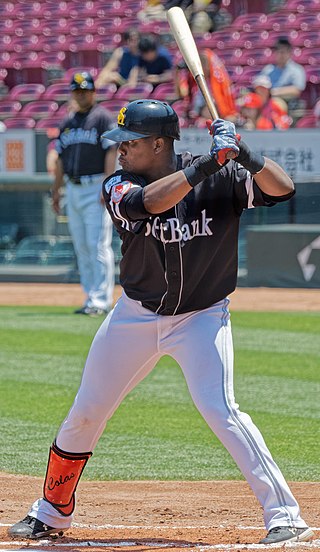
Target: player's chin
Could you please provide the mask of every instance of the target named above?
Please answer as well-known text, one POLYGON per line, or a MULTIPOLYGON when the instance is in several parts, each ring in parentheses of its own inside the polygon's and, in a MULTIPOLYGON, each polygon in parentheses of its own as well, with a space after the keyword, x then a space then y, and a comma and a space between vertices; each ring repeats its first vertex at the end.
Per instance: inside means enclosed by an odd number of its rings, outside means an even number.
POLYGON ((124 158, 120 156, 118 160, 119 164, 123 169, 127 169, 129 168, 129 164, 127 162, 124 158))

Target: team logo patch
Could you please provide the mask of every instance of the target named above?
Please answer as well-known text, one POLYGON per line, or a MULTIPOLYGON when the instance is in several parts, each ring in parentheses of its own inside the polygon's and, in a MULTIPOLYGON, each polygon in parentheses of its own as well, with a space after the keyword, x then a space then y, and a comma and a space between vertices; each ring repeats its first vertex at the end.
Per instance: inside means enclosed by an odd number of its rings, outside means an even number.
POLYGON ((122 199, 125 194, 131 189, 132 185, 132 183, 128 181, 124 181, 119 184, 113 186, 111 192, 111 198, 114 203, 119 203, 122 199))
POLYGON ((118 175, 118 176, 111 177, 105 184, 105 189, 106 193, 110 193, 110 191, 112 188, 114 186, 120 183, 122 178, 122 177, 118 175))

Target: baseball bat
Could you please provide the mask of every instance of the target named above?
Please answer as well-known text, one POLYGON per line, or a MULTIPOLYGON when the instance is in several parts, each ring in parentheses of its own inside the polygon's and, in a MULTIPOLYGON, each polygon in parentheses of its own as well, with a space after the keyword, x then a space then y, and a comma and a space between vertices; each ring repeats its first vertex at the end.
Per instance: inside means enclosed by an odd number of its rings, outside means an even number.
POLYGON ((173 35, 181 53, 203 96, 211 116, 213 119, 217 119, 219 116, 214 102, 209 90, 205 79, 202 65, 196 44, 187 20, 183 11, 180 7, 175 6, 169 9, 167 13, 167 18, 173 35))
MULTIPOLYGON (((217 110, 211 94, 207 85, 202 65, 196 44, 187 20, 183 11, 180 7, 174 6, 167 11, 167 19, 172 33, 186 64, 188 67, 196 82, 208 108, 210 114, 213 120, 219 118, 217 110)), ((233 158, 237 155, 232 151, 227 152, 227 158, 233 158)))

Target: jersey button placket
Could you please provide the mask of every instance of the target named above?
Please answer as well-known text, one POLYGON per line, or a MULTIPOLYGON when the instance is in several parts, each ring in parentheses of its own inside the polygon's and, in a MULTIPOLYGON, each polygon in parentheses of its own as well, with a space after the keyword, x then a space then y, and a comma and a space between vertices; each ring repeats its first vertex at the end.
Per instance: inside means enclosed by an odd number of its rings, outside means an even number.
POLYGON ((174 244, 168 244, 165 249, 166 250, 167 272, 168 292, 166 297, 165 314, 173 314, 177 306, 177 302, 179 297, 180 291, 181 280, 180 259, 180 245, 178 242, 174 244))

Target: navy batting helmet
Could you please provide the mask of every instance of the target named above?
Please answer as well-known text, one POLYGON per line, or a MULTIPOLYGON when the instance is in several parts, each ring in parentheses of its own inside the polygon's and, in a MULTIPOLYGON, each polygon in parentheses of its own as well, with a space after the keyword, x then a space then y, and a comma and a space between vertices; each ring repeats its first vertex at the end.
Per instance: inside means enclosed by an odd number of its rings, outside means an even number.
POLYGON ((94 81, 92 76, 89 72, 85 71, 81 72, 78 72, 74 74, 71 81, 70 86, 71 91, 78 90, 88 90, 92 91, 96 89, 95 88, 94 81))
POLYGON ((103 137, 111 140, 115 142, 120 142, 144 138, 150 136, 167 137, 171 137, 177 140, 180 140, 179 122, 177 114, 169 104, 161 101, 149 99, 143 99, 130 102, 127 107, 123 107, 118 114, 118 127, 104 133, 103 137))

